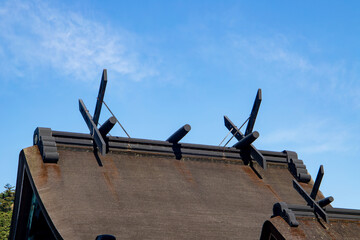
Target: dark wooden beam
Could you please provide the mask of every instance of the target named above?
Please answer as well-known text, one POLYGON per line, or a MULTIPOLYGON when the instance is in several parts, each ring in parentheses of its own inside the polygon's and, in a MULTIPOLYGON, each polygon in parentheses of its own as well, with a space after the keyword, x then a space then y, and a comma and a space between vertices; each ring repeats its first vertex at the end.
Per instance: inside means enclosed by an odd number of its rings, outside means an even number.
POLYGON ((259 109, 262 99, 262 94, 261 89, 258 89, 257 93, 253 106, 249 119, 245 133, 245 135, 246 135, 250 134, 253 130, 253 129, 256 119, 259 109))
POLYGON ((316 201, 312 198, 310 196, 300 185, 296 180, 293 180, 293 186, 305 200, 307 202, 309 206, 313 208, 315 213, 321 217, 322 219, 328 223, 329 223, 328 217, 324 210, 320 207, 316 201))
POLYGON ((166 141, 173 143, 177 143, 191 130, 191 126, 188 124, 185 125, 180 128, 167 139, 166 141))
MULTIPOLYGON (((268 168, 267 167, 265 158, 251 143, 248 148, 248 149, 250 152, 250 156, 264 169, 268 168)), ((226 116, 224 116, 224 119, 225 125, 228 129, 235 137, 238 141, 240 141, 245 137, 241 132, 230 119, 226 116)))
POLYGON ((96 126, 97 126, 99 119, 102 105, 106 88, 107 82, 107 71, 108 70, 104 69, 102 75, 99 91, 98 95, 95 109, 94 113, 93 120, 96 126))
POLYGON ((259 137, 259 133, 256 131, 255 131, 251 133, 246 136, 235 144, 234 143, 233 147, 240 149, 247 147, 252 143, 259 137))
POLYGON ((115 125, 117 121, 117 119, 113 116, 109 118, 99 129, 99 131, 103 137, 104 139, 106 136, 111 130, 115 125))
POLYGON ((318 172, 315 182, 313 186, 312 191, 310 195, 311 198, 315 200, 320 187, 321 182, 324 175, 324 170, 323 165, 321 165, 318 172))
POLYGON ((101 154, 104 155, 106 154, 106 144, 101 134, 98 129, 85 105, 81 99, 79 99, 79 109, 90 131, 91 136, 92 135, 96 145, 98 148, 101 154))

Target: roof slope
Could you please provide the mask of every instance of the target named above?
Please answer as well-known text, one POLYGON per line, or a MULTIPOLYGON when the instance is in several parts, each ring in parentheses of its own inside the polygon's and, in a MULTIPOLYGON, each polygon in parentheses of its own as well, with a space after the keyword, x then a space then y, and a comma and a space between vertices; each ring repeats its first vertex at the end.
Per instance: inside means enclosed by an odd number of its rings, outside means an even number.
MULTIPOLYGON (((316 218, 296 217, 299 223, 299 227, 291 227, 280 217, 275 217, 270 220, 265 222, 264 228, 275 228, 280 233, 283 238, 296 240, 299 239, 340 239, 355 240, 359 239, 360 233, 360 221, 342 220, 336 220, 332 219, 328 224, 323 222, 320 225, 316 218)), ((261 236, 265 239, 270 239, 263 236, 261 236)), ((277 240, 282 238, 277 236, 277 240)))
MULTIPOLYGON (((289 172, 287 163, 269 163, 266 171, 259 170, 262 180, 251 167, 238 160, 219 158, 184 156, 179 160, 168 154, 152 154, 129 150, 111 150, 108 154, 97 159, 90 147, 79 147, 58 145, 59 161, 56 163, 44 163, 37 146, 24 149, 25 160, 32 179, 43 205, 57 230, 64 239, 93 239, 100 234, 112 234, 118 238, 175 239, 193 238, 210 239, 256 239, 260 237, 262 225, 271 216, 274 203, 284 201, 295 204, 305 204, 304 200, 293 188, 291 182, 294 176, 289 172)), ((311 191, 311 184, 301 184, 307 191, 311 191)))

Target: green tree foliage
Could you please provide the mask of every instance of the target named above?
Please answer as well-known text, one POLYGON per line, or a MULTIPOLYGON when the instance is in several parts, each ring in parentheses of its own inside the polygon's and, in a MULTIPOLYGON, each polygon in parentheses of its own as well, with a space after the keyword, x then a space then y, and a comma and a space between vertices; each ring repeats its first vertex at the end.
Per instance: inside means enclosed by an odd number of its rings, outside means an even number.
POLYGON ((0 194, 0 239, 3 240, 8 239, 11 221, 12 212, 14 201, 15 193, 14 189, 15 188, 8 184, 6 185, 5 186, 5 191, 1 193, 0 194))

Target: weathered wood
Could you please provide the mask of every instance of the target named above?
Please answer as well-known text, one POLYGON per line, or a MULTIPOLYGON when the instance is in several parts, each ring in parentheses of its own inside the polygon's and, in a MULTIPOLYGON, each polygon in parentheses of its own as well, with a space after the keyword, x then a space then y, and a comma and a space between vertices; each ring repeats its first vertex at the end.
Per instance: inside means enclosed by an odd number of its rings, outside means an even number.
POLYGON ((321 165, 318 172, 315 182, 313 186, 312 191, 310 195, 311 198, 315 200, 320 187, 321 182, 324 175, 324 170, 323 165, 321 165))
POLYGON ((109 133, 116 123, 116 118, 112 116, 112 117, 109 118, 99 129, 100 132, 103 137, 105 138, 108 133, 109 133))
MULTIPOLYGON (((250 156, 256 161, 257 161, 260 166, 264 169, 268 168, 267 167, 266 164, 266 160, 264 156, 251 144, 250 144, 248 148, 248 149, 250 152, 250 156)), ((241 140, 245 137, 244 136, 238 128, 231 121, 227 116, 224 116, 224 119, 225 125, 229 130, 234 135, 236 139, 240 141, 241 140)))
POLYGON ((185 125, 180 128, 165 141, 167 141, 173 143, 177 143, 191 130, 191 126, 188 124, 185 125))
POLYGON ((104 155, 106 154, 106 144, 101 134, 93 121, 92 117, 91 116, 85 105, 81 99, 79 99, 79 109, 90 131, 90 133, 93 137, 97 147, 98 147, 101 154, 104 155))
POLYGON ((237 142, 237 143, 232 146, 239 149, 246 147, 247 147, 259 137, 259 134, 256 130, 255 132, 253 132, 247 135, 241 140, 237 142))
POLYGON ((262 94, 261 89, 258 89, 257 93, 253 106, 249 119, 249 121, 246 129, 245 134, 246 135, 250 134, 253 130, 253 129, 256 119, 260 106, 262 99, 262 94))
POLYGON ((101 82, 98 95, 95 109, 94 114, 93 120, 96 126, 97 126, 99 119, 102 105, 106 88, 107 82, 107 71, 108 70, 104 69, 102 75, 101 82))
POLYGON ((328 217, 324 210, 322 209, 314 199, 310 197, 308 193, 304 190, 296 180, 293 180, 293 186, 305 200, 308 204, 309 206, 313 208, 315 213, 319 215, 322 219, 328 223, 329 223, 328 217))

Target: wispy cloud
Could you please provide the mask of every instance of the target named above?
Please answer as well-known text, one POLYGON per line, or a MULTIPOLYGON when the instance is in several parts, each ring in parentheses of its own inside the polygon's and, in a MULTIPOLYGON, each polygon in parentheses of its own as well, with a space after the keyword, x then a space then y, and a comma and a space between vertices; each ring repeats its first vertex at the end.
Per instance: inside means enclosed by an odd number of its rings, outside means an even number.
POLYGON ((295 52, 289 50, 290 43, 284 35, 279 35, 268 38, 262 37, 243 37, 235 35, 232 35, 231 38, 232 45, 234 48, 246 53, 246 55, 254 58, 260 60, 270 63, 278 63, 283 65, 283 67, 305 71, 313 70, 312 64, 305 58, 299 54, 295 52))
POLYGON ((353 138, 350 128, 346 130, 337 126, 329 120, 310 119, 296 126, 286 126, 268 133, 262 137, 261 142, 266 146, 270 147, 280 145, 286 145, 289 147, 296 146, 296 150, 302 153, 312 154, 315 153, 324 153, 345 152, 353 150, 354 146, 351 146, 349 139, 353 138))
POLYGON ((265 37, 257 36, 246 36, 235 34, 228 35, 228 40, 234 54, 243 65, 244 68, 252 69, 255 65, 257 72, 264 72, 267 78, 273 81, 291 82, 296 87, 316 94, 321 93, 320 95, 337 99, 339 101, 347 100, 353 107, 360 108, 360 100, 359 96, 360 88, 360 75, 359 68, 360 62, 352 61, 345 58, 341 58, 329 60, 322 56, 320 52, 326 52, 326 49, 322 49, 318 46, 315 51, 308 40, 301 39, 301 41, 290 39, 284 35, 280 34, 265 37))
POLYGON ((121 28, 113 28, 108 25, 88 19, 76 13, 66 10, 60 10, 44 3, 39 1, 22 2, 18 1, 7 1, 0 4, 0 44, 7 47, 0 52, 3 58, 9 62, 2 61, 1 68, 10 69, 19 76, 36 67, 51 68, 59 72, 70 76, 77 80, 87 81, 98 75, 102 68, 109 68, 114 74, 125 75, 134 80, 139 80, 156 74, 155 67, 141 59, 135 43, 137 40, 135 35, 121 28))

